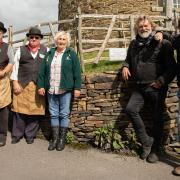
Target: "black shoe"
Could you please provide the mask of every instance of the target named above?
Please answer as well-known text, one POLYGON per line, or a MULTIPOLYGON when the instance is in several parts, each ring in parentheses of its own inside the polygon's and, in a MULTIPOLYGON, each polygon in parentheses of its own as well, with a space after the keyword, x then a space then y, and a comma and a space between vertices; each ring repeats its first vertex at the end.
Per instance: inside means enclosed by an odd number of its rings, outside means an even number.
POLYGON ((172 172, 174 175, 179 176, 180 176, 180 166, 179 166, 175 168, 172 172))
POLYGON ((149 142, 148 143, 143 145, 142 148, 142 155, 141 153, 140 158, 144 160, 145 159, 147 158, 151 151, 151 148, 153 144, 154 140, 152 137, 149 137, 149 142))
POLYGON ((157 154, 153 152, 152 152, 148 155, 147 160, 147 162, 151 163, 155 163, 160 160, 159 159, 159 158, 157 154))
POLYGON ((16 143, 20 142, 20 138, 14 137, 12 137, 11 145, 12 144, 16 144, 16 143))
POLYGON ((27 145, 28 144, 33 144, 34 142, 34 138, 26 138, 27 145))
POLYGON ((1 135, 0 138, 0 147, 4 146, 5 144, 6 146, 6 136, 5 135, 1 135))

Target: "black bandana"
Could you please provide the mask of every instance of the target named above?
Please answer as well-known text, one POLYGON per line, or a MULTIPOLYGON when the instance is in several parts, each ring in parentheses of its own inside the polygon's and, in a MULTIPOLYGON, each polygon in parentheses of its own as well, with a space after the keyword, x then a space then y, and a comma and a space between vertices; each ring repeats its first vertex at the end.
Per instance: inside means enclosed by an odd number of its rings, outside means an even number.
POLYGON ((144 46, 149 45, 154 36, 155 33, 153 31, 147 38, 143 38, 137 34, 136 39, 136 44, 139 46, 144 46))

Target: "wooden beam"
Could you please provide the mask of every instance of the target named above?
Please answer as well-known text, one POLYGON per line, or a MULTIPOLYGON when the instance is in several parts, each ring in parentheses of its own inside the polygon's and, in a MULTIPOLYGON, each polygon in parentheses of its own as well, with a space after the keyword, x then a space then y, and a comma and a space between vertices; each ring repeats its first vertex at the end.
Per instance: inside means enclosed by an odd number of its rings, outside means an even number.
POLYGON ((111 35, 113 27, 115 23, 116 19, 116 15, 114 15, 111 21, 107 34, 103 43, 101 47, 100 48, 99 52, 93 63, 96 64, 97 64, 106 46, 111 35))

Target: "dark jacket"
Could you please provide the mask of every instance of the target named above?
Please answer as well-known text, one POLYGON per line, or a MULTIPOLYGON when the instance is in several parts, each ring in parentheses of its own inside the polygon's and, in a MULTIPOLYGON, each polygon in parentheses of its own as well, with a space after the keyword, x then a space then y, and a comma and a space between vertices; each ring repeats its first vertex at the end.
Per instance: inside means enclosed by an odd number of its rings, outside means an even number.
POLYGON ((174 57, 173 49, 170 42, 164 39, 162 43, 157 42, 153 38, 148 45, 139 46, 136 40, 131 41, 131 42, 128 49, 127 56, 125 62, 122 67, 128 67, 130 71, 132 80, 136 82, 138 84, 149 84, 153 82, 158 82, 162 84, 162 85, 166 85, 172 81, 175 76, 176 70, 176 63, 174 57))
MULTIPOLYGON (((61 78, 59 88, 65 90, 81 89, 81 75, 80 62, 76 53, 70 48, 66 48, 66 49, 62 57, 61 66, 61 78)), ((49 52, 46 55, 41 65, 38 78, 38 84, 37 82, 38 89, 40 88, 44 88, 48 91, 50 87, 50 73, 51 65, 56 49, 57 48, 51 48, 49 52)))
POLYGON ((9 59, 7 54, 8 48, 8 44, 4 42, 3 42, 0 48, 0 69, 4 69, 7 65, 9 63, 9 59))

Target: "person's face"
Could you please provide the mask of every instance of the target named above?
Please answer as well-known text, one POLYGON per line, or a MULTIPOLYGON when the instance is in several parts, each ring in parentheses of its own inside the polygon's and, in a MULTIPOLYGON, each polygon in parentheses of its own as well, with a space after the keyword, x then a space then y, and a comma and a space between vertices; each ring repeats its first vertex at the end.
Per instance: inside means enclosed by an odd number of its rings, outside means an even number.
POLYGON ((59 36, 59 37, 56 42, 57 48, 58 49, 62 50, 66 48, 67 46, 67 36, 66 35, 63 35, 59 36))
POLYGON ((40 43, 41 37, 37 35, 30 35, 29 38, 29 43, 31 47, 36 47, 40 45, 40 43))
POLYGON ((145 38, 149 37, 149 36, 152 32, 152 27, 148 20, 142 20, 144 21, 140 21, 138 25, 138 32, 139 36, 143 37, 141 38, 145 38))
POLYGON ((1 42, 3 38, 3 34, 4 34, 2 30, 0 30, 0 40, 1 42))

